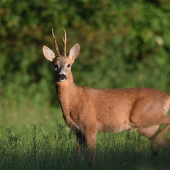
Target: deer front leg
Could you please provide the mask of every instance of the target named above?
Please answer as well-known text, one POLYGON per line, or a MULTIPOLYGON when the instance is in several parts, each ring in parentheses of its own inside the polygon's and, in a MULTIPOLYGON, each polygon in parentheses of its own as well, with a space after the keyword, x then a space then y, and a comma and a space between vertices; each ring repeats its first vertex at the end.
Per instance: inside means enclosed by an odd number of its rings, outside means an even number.
POLYGON ((81 132, 76 132, 77 146, 77 154, 78 160, 81 160, 82 154, 84 153, 85 145, 86 145, 84 135, 83 136, 81 132))
POLYGON ((89 165, 92 169, 93 168, 95 160, 95 154, 96 140, 96 132, 88 132, 88 131, 84 133, 86 143, 88 150, 88 159, 89 165))

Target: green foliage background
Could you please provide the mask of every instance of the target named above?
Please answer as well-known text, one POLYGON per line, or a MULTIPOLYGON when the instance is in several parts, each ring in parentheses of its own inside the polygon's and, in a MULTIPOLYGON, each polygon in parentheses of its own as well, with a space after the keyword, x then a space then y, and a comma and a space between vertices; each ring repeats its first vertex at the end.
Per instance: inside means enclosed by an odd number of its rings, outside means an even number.
MULTIPOLYGON (((67 53, 75 43, 79 43, 81 47, 81 51, 72 68, 75 84, 82 86, 89 86, 95 88, 120 88, 143 87, 150 87, 170 93, 170 0, 94 0, 37 0, 0 0, 0 147, 1 169, 56 169, 54 167, 65 166, 71 169, 77 169, 75 163, 74 156, 69 156, 75 153, 76 140, 69 128, 64 126, 64 122, 59 104, 57 99, 53 66, 44 57, 42 51, 43 44, 54 50, 53 41, 50 29, 54 29, 57 42, 62 52, 62 35, 64 35, 63 28, 67 33, 67 53), (58 139, 57 135, 63 135, 65 139, 58 139), (56 129, 60 126, 60 130, 56 129)), ((127 137, 123 132, 111 140, 103 135, 97 144, 97 160, 96 169, 105 169, 114 169, 109 167, 117 165, 118 169, 148 169, 162 169, 166 164, 168 156, 162 156, 165 151, 160 152, 157 159, 153 158, 150 150, 149 141, 145 139, 143 143, 139 143, 138 138, 127 137), (114 151, 108 148, 114 144, 114 140, 119 142, 113 147, 114 151), (106 141, 111 143, 104 145, 106 141), (121 142, 125 143, 123 146, 121 142)), ((88 169, 83 166, 82 169, 88 169)))
POLYGON ((122 88, 139 87, 143 86, 155 88, 170 93, 170 37, 170 0, 138 0, 134 1, 124 0, 115 1, 105 0, 71 0, 41 0, 37 1, 31 0, 28 1, 24 0, 20 1, 16 0, 1 0, 0 5, 0 94, 7 97, 16 96, 30 97, 33 102, 46 102, 56 105, 55 82, 53 68, 49 62, 44 59, 42 52, 42 46, 46 45, 54 50, 51 29, 54 28, 57 41, 62 52, 62 41, 63 29, 67 30, 67 53, 74 44, 78 42, 81 47, 81 52, 72 69, 75 82, 78 85, 90 86, 94 88, 122 88))

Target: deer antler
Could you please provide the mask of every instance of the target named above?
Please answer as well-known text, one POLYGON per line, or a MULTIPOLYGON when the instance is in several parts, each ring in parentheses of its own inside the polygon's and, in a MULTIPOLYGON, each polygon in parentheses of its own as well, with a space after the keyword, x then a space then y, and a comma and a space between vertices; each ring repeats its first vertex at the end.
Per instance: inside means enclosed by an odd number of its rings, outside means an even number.
POLYGON ((61 56, 60 53, 58 46, 56 42, 56 40, 54 34, 53 29, 52 27, 52 32, 54 43, 55 49, 57 53, 58 56, 56 57, 60 57, 61 56))
POLYGON ((63 44, 63 54, 66 58, 66 33, 64 29, 63 29, 65 34, 65 38, 63 37, 62 36, 63 44))

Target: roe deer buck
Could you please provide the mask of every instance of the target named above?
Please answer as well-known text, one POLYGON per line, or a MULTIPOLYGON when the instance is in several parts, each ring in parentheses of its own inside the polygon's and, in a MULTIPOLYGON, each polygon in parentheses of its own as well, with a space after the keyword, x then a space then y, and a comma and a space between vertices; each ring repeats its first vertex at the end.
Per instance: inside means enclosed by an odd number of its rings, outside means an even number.
MULTIPOLYGON (((95 89, 88 87, 81 87, 74 84, 71 67, 75 59, 78 57, 80 50, 79 44, 75 44, 71 49, 68 55, 66 55, 66 33, 64 29, 65 37, 63 40, 63 55, 61 55, 54 36, 53 29, 52 32, 56 52, 56 56, 52 50, 45 46, 43 46, 43 53, 46 59, 52 62, 54 66, 56 79, 56 84, 57 94, 61 107, 64 119, 69 127, 75 131, 77 140, 77 152, 79 159, 81 156, 81 150, 83 146, 87 146, 89 153, 89 163, 92 167, 95 157, 95 153, 96 137, 97 131, 104 132, 108 132, 111 127, 114 132, 120 132, 128 129, 135 128, 140 134, 145 136, 151 140, 151 147, 152 151, 156 156, 158 147, 161 146, 170 155, 170 140, 165 135, 170 129, 170 116, 167 115, 170 103, 170 96, 164 92, 149 88, 137 88, 115 89, 95 89), (160 124, 168 124, 161 132, 160 124)), ((169 161, 168 169, 170 169, 170 159, 169 161)))

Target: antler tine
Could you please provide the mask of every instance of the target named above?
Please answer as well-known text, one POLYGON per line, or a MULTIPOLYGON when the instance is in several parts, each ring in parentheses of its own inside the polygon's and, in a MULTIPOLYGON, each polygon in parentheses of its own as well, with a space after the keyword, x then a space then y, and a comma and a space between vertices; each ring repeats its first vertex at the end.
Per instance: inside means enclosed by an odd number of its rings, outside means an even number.
POLYGON ((65 34, 65 38, 62 37, 63 43, 63 54, 66 58, 66 33, 64 29, 63 29, 65 34))
POLYGON ((60 52, 57 44, 56 41, 53 30, 53 29, 52 27, 52 32, 54 43, 55 49, 57 53, 58 57, 60 57, 60 52))

